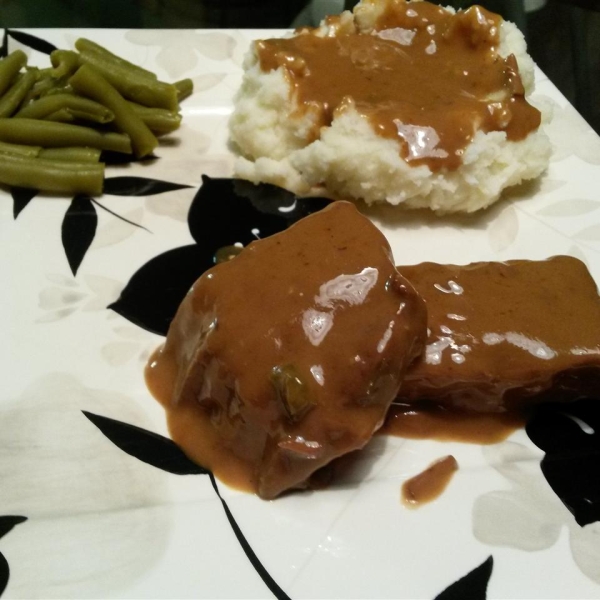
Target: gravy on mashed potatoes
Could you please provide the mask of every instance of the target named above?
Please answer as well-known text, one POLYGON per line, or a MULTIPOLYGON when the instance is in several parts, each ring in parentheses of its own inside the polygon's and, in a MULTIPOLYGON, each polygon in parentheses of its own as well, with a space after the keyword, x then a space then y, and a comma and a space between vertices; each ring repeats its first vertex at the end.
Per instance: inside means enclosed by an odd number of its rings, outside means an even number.
POLYGON ((550 147, 547 138, 540 130, 541 114, 525 97, 533 86, 533 67, 520 32, 511 24, 478 6, 456 13, 428 2, 396 0, 363 0, 352 13, 327 18, 319 28, 303 28, 290 37, 257 41, 247 58, 245 76, 230 124, 232 138, 243 154, 236 166, 239 175, 249 180, 276 183, 300 194, 321 194, 331 197, 362 199, 368 202, 385 201, 410 207, 428 207, 440 212, 473 211, 495 202, 503 188, 537 176, 546 168, 550 147))
MULTIPOLYGON (((320 36, 307 31, 293 37, 258 41, 257 47, 261 70, 268 71, 283 67, 298 105, 297 112, 305 111, 314 114, 313 137, 317 140, 321 127, 330 125, 336 112, 352 106, 367 120, 378 135, 400 141, 400 153, 405 160, 413 165, 426 164, 433 171, 459 168, 466 145, 472 140, 475 131, 505 131, 509 140, 520 140, 540 125, 541 113, 527 102, 514 55, 504 58, 497 55, 495 49, 499 42, 499 17, 477 6, 455 14, 428 2, 402 3, 389 8, 379 17, 371 34, 344 33, 340 21, 340 32, 333 36, 320 36)), ((330 27, 335 24, 334 18, 329 19, 330 27)))

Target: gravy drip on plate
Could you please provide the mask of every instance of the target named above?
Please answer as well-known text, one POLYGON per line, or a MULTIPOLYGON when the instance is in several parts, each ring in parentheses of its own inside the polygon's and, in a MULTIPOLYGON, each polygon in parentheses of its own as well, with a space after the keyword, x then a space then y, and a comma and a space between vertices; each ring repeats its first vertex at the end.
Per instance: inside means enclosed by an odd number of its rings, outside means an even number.
POLYGON ((404 438, 459 442, 486 445, 498 443, 506 439, 515 431, 524 427, 526 422, 526 415, 517 412, 501 413, 476 413, 449 409, 426 402, 418 402, 414 404, 393 404, 387 414, 385 423, 378 433, 386 435, 392 435, 404 438))
POLYGON ((292 226, 284 232, 250 244, 238 256, 209 270, 195 283, 181 305, 169 331, 164 348, 152 357, 146 372, 149 388, 165 407, 172 439, 192 458, 230 485, 257 492, 263 498, 272 498, 290 488, 306 486, 309 476, 335 458, 364 446, 381 424, 410 362, 421 353, 426 332, 426 315, 423 302, 407 281, 397 272, 385 236, 350 203, 338 202, 292 226))
POLYGON ((550 400, 565 401, 596 393, 600 374, 600 300, 595 282, 582 262, 569 256, 557 256, 541 261, 518 260, 490 263, 484 262, 461 266, 427 263, 399 268, 400 272, 413 284, 427 304, 429 334, 425 351, 404 378, 398 402, 410 403, 427 400, 450 409, 489 413, 521 410, 532 404, 550 400))
POLYGON ((338 31, 330 18, 329 24, 334 35, 323 37, 314 29, 305 28, 290 38, 262 40, 256 43, 261 69, 266 72, 282 67, 291 85, 292 97, 298 105, 297 114, 312 113, 315 124, 310 142, 319 138, 321 127, 330 125, 336 113, 352 106, 368 121, 379 136, 399 141, 401 155, 411 166, 426 165, 432 170, 457 169, 461 164, 464 151, 476 132, 505 131, 509 140, 521 140, 540 126, 541 114, 526 101, 515 57, 504 58, 498 55, 500 17, 478 6, 453 14, 428 2, 395 2, 387 6, 372 33, 347 33, 341 23, 338 31))
POLYGON ((427 469, 415 476, 405 481, 402 487, 402 500, 405 505, 411 508, 416 508, 423 504, 431 501, 437 498, 446 488, 455 473, 458 469, 458 464, 456 460, 453 456, 449 455, 431 464, 427 469))

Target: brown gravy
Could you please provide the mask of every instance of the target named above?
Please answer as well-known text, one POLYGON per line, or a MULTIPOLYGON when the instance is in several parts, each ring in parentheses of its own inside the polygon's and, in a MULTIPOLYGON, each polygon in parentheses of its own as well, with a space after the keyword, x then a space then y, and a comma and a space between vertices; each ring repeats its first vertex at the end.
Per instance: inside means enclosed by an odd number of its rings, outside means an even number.
MULTIPOLYGON (((214 471, 219 478, 231 486, 256 493, 265 455, 272 464, 262 496, 273 496, 283 480, 285 488, 317 482, 309 479, 318 467, 365 444, 385 414, 390 390, 396 389, 397 381, 390 373, 403 373, 409 359, 418 354, 425 325, 423 311, 413 295, 395 275, 384 238, 345 202, 324 212, 330 218, 306 230, 293 230, 293 253, 282 252, 276 235, 260 245, 273 264, 264 272, 262 262, 247 266, 248 251, 218 267, 217 292, 208 294, 199 280, 180 308, 165 348, 156 352, 146 368, 147 383, 154 396, 165 406, 172 437, 192 459, 214 471), (317 345, 294 333, 294 315, 315 309, 324 282, 336 280, 333 270, 313 258, 328 255, 332 241, 341 256, 351 247, 361 249, 352 269, 346 262, 343 270, 350 272, 363 264, 375 265, 388 284, 374 291, 373 304, 361 302, 346 308, 367 327, 363 333, 336 308, 331 344, 317 345), (290 418, 289 407, 281 404, 269 379, 273 366, 281 363, 281 340, 285 341, 314 394, 333 409, 312 410, 298 419, 290 418), (270 288, 269 272, 289 271, 289 285, 301 285, 282 306, 279 291, 265 316, 266 294, 250 304, 239 302, 252 294, 231 295, 240 280, 249 292, 256 284, 264 292, 270 288), (356 364, 353 346, 360 337, 371 349, 385 341, 387 366, 374 368, 373 353, 356 364), (394 313, 401 296, 408 304, 402 318, 404 334, 396 339, 385 327, 390 320, 372 312, 394 313), (216 311, 228 325, 204 347, 214 325, 216 311), (242 413, 241 393, 248 400, 250 412, 242 413), (272 438, 278 439, 275 450, 266 450, 272 438), (265 324, 277 321, 281 317, 277 332, 265 324), (322 370, 312 373, 310 366, 318 363, 322 370), (330 237, 321 240, 323 226, 330 237), (344 239, 336 239, 339 226, 344 239), (346 398, 339 404, 340 389, 346 398), (377 335, 367 333, 374 327, 377 335)), ((570 257, 559 256, 543 261, 513 261, 459 266, 428 263, 400 268, 424 299, 428 310, 429 337, 424 355, 407 371, 397 403, 391 405, 380 433, 410 438, 485 444, 499 443, 526 422, 525 410, 533 402, 569 399, 596 388, 600 372, 600 305, 596 285, 582 262, 570 257)), ((318 308, 325 313, 330 298, 318 308)), ((351 288, 358 282, 344 281, 351 288)))
POLYGON ((468 413, 444 408, 439 406, 421 403, 413 405, 393 404, 388 412, 385 423, 378 433, 385 435, 391 435, 405 438, 460 442, 484 445, 499 443, 507 438, 516 430, 525 426, 527 416, 517 413, 468 413))
POLYGON ((402 156, 411 166, 426 165, 432 170, 455 169, 461 165, 463 152, 477 131, 505 131, 509 140, 521 140, 540 126, 541 114, 526 101, 515 57, 502 58, 498 53, 500 17, 478 6, 453 14, 429 2, 389 2, 373 33, 346 33, 342 26, 334 35, 323 37, 306 27, 291 38, 261 40, 256 45, 261 69, 266 72, 282 67, 290 83, 299 114, 311 113, 314 119, 313 140, 319 137, 321 127, 330 125, 336 113, 353 105, 360 115, 367 118, 376 134, 399 142, 402 156))
POLYGON ((453 456, 449 455, 433 463, 424 471, 404 482, 402 486, 402 501, 408 508, 416 508, 437 498, 443 492, 458 469, 458 464, 456 460, 453 456))
POLYGON ((428 263, 399 268, 420 293, 427 306, 429 335, 425 352, 408 372, 400 389, 399 402, 411 404, 425 399, 450 409, 472 412, 515 412, 533 403, 551 399, 556 401, 572 399, 595 391, 600 374, 600 300, 595 282, 582 262, 569 256, 557 256, 541 261, 516 260, 504 262, 474 263, 465 266, 428 263))
POLYGON ((145 373, 149 388, 165 407, 172 438, 187 454, 230 485, 258 493, 262 498, 272 498, 288 489, 305 486, 313 472, 340 456, 363 447, 377 430, 396 395, 406 368, 421 352, 426 333, 425 304, 396 269, 384 235, 350 203, 336 202, 282 232, 249 245, 237 256, 210 269, 193 285, 171 324, 164 348, 153 356, 145 373))

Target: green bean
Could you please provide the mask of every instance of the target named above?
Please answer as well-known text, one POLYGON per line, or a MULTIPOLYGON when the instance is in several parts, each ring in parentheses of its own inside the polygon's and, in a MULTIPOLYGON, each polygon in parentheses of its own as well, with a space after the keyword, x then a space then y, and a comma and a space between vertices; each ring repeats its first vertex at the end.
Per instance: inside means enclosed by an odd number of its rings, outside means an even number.
POLYGON ((134 111, 117 90, 101 75, 88 65, 84 65, 70 78, 70 83, 76 91, 101 103, 114 113, 114 122, 118 129, 129 135, 134 153, 138 157, 150 155, 159 143, 148 127, 134 111))
POLYGON ((69 161, 78 163, 89 162, 99 162, 101 153, 99 149, 84 147, 65 147, 63 148, 53 148, 41 149, 37 157, 52 160, 69 161))
POLYGON ((27 61, 27 57, 23 51, 19 50, 16 50, 0 61, 0 96, 10 87, 18 73, 27 61))
POLYGON ((108 62, 111 62, 123 68, 128 69, 137 74, 154 80, 158 80, 156 74, 130 62, 114 54, 102 46, 92 41, 85 38, 79 38, 75 43, 75 47, 81 52, 95 53, 100 58, 108 62))
POLYGON ((41 97, 45 97, 60 94, 70 95, 74 95, 74 90, 70 85, 66 84, 59 84, 50 88, 43 93, 41 97))
POLYGON ((128 69, 105 60, 96 53, 82 52, 80 56, 80 64, 91 66, 102 76, 125 98, 146 106, 164 108, 175 111, 178 107, 177 92, 175 86, 137 74, 128 69))
POLYGON ((26 64, 24 68, 24 70, 28 72, 32 72, 36 74, 36 80, 40 78, 40 68, 36 66, 32 66, 26 64))
MULTIPOLYGON (((193 92, 193 81, 187 78, 170 85, 159 80, 155 74, 120 57, 92 41, 80 37, 75 46, 81 52, 57 49, 50 54, 51 67, 43 69, 27 66, 27 56, 19 49, 0 61, 0 184, 37 189, 65 194, 84 193, 95 195, 103 193, 104 164, 100 162, 102 150, 135 155, 140 158, 151 154, 158 144, 156 136, 172 132, 180 126, 179 102, 193 92), (119 133, 75 125, 72 121, 90 121, 101 125, 113 122, 119 133)), ((272 381, 285 410, 292 421, 298 421, 313 405, 305 395, 304 384, 290 365, 274 370, 272 381)))
MULTIPOLYGON (((37 68, 39 73, 40 77, 50 77, 54 76, 54 69, 51 67, 47 67, 43 68, 37 68)), ((32 67, 28 67, 26 68, 30 68, 32 67)))
POLYGON ((114 115, 111 110, 108 115, 102 115, 94 112, 90 112, 73 108, 65 108, 64 110, 72 116, 73 120, 78 121, 86 121, 92 123, 101 124, 105 124, 114 121, 114 115))
POLYGON ((129 102, 130 105, 133 110, 151 130, 156 135, 163 135, 172 132, 179 128, 181 121, 181 115, 177 113, 163 109, 146 107, 135 103, 129 102))
POLYGON ((0 142, 0 152, 3 154, 13 154, 23 156, 34 157, 38 156, 42 148, 39 146, 34 146, 17 144, 13 144, 2 142, 0 142))
POLYGON ((12 86, 0 99, 0 118, 11 116, 16 111, 23 100, 36 81, 37 75, 35 72, 27 71, 26 72, 18 76, 15 82, 12 86))
POLYGON ((33 100, 41 97, 45 95, 53 89, 61 86, 62 82, 50 76, 41 77, 38 72, 38 79, 26 96, 23 101, 24 106, 33 100))
POLYGON ((18 144, 24 144, 39 145, 45 147, 60 147, 85 146, 123 153, 131 153, 131 142, 129 136, 119 133, 102 133, 92 128, 69 124, 23 118, 21 119, 0 119, 0 141, 18 144))
POLYGON ((51 77, 48 78, 50 83, 44 87, 41 91, 40 97, 44 97, 48 95, 61 94, 73 94, 73 90, 68 84, 68 78, 56 79, 51 77))
POLYGON ((87 120, 99 123, 106 123, 111 122, 114 118, 113 112, 101 104, 92 100, 70 94, 51 94, 34 101, 27 106, 21 109, 15 116, 15 118, 43 118, 53 113, 62 109, 69 109, 76 118, 87 120))
POLYGON ((43 117, 44 120, 48 121, 64 123, 73 123, 76 119, 72 112, 66 108, 62 108, 43 117))
POLYGON ((56 49, 50 55, 50 59, 54 68, 51 74, 56 78, 61 78, 70 75, 75 72, 79 65, 79 55, 75 52, 66 50, 56 49))
POLYGON ((83 193, 91 195, 98 195, 102 193, 104 173, 104 164, 87 162, 73 163, 37 158, 24 157, 6 154, 0 161, 0 183, 11 186, 23 187, 67 194, 83 193))
POLYGON ((193 91, 193 81, 188 78, 177 81, 173 84, 177 90, 178 101, 180 102, 184 99, 191 95, 193 91))

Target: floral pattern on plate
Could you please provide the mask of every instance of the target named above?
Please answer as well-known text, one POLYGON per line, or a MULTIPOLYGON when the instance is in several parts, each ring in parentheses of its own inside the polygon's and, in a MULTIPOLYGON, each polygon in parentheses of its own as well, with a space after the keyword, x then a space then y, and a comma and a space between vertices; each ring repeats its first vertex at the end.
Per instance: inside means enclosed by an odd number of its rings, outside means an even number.
MULTIPOLYGON (((2 190, 0 201, 0 268, 6 288, 0 317, 5 338, 0 357, 6 373, 0 403, 0 592, 11 598, 40 597, 351 598, 590 598, 598 596, 598 522, 579 525, 539 471, 544 455, 521 430, 505 443, 482 451, 477 446, 378 437, 367 447, 353 468, 326 490, 264 502, 220 484, 193 464, 187 476, 160 468, 149 458, 176 452, 169 443, 162 409, 151 399, 143 380, 143 360, 159 345, 177 303, 195 277, 212 263, 216 232, 231 231, 231 242, 247 242, 277 230, 305 214, 291 195, 270 206, 263 197, 243 195, 236 206, 223 204, 218 185, 231 186, 232 155, 227 144, 227 120, 241 75, 241 65, 249 40, 278 32, 242 31, 123 31, 91 30, 79 32, 167 78, 192 77, 197 91, 183 103, 183 125, 173 144, 157 149, 157 161, 108 166, 108 192, 100 198, 66 199, 2 190), (417 511, 407 511, 399 501, 401 484, 435 459, 452 452, 461 466, 444 496, 417 511), (159 282, 185 276, 169 298, 159 282), (143 441, 146 454, 130 450, 143 441), (279 210, 293 205, 298 214, 279 210)), ((495 207, 481 215, 440 219, 420 212, 406 214, 386 208, 362 208, 389 238, 397 263, 537 259, 564 252, 584 259, 600 282, 600 199, 595 188, 600 140, 545 77, 538 71, 540 102, 553 106, 554 119, 547 125, 555 147, 552 163, 540 181, 513 190, 495 207)), ((71 47, 76 35, 59 29, 6 35, 9 48, 21 47, 42 66, 49 47, 71 47)))

